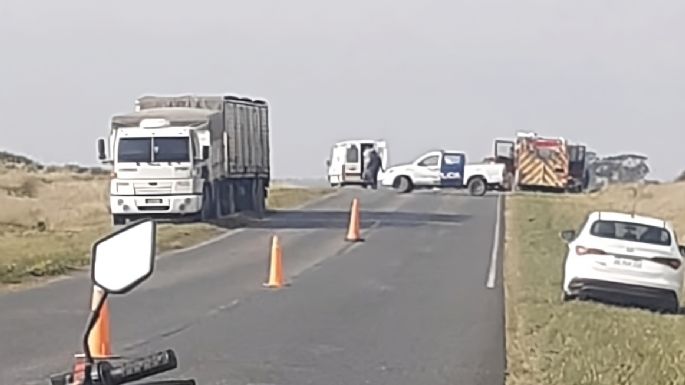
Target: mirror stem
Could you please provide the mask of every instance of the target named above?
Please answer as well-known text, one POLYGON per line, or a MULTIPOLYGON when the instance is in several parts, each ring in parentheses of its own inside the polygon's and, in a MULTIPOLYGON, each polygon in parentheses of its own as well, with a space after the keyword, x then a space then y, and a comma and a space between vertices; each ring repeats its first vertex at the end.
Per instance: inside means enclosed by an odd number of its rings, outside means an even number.
POLYGON ((107 296, 107 292, 96 285, 93 285, 93 289, 91 305, 91 310, 83 340, 83 345, 86 364, 93 364, 93 359, 91 355, 89 344, 89 337, 91 332, 99 318, 101 309, 107 296))

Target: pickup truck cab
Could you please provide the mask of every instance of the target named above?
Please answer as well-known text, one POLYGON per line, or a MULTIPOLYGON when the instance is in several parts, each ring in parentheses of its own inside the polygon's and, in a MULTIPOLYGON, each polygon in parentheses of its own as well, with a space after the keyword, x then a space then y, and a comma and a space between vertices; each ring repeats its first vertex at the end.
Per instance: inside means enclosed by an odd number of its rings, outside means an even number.
POLYGON ((505 165, 498 163, 466 164, 466 156, 464 152, 440 150, 427 152, 419 157, 412 163, 394 166, 386 169, 381 182, 382 186, 391 187, 401 192, 406 193, 415 189, 426 188, 447 188, 468 189, 470 195, 481 196, 489 190, 501 189, 505 178, 505 165))

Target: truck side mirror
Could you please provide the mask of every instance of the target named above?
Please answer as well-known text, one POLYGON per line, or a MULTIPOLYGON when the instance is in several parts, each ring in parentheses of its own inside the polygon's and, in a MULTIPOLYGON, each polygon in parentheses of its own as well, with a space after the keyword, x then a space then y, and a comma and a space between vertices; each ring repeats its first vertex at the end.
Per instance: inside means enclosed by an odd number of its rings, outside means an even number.
POLYGON ((101 162, 102 161, 106 160, 107 156, 106 155, 106 146, 105 139, 103 138, 98 138, 97 143, 98 158, 101 162))
POLYGON ((678 248, 682 256, 685 257, 685 245, 679 245, 678 248))
POLYGON ((326 160, 326 164, 329 168, 331 164, 331 161, 330 160, 326 160))
POLYGON ((202 149, 202 160, 205 161, 209 159, 209 155, 210 147, 208 146, 203 146, 202 149))

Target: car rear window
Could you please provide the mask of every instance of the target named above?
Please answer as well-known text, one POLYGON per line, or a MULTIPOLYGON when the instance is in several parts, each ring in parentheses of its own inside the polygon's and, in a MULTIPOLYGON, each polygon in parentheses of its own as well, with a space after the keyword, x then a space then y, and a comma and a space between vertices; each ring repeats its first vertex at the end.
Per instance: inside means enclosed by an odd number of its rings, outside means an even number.
POLYGON ((592 224, 590 232, 593 236, 605 238, 638 242, 650 244, 667 246, 671 245, 672 240, 669 231, 663 228, 637 223, 616 221, 598 220, 592 224))

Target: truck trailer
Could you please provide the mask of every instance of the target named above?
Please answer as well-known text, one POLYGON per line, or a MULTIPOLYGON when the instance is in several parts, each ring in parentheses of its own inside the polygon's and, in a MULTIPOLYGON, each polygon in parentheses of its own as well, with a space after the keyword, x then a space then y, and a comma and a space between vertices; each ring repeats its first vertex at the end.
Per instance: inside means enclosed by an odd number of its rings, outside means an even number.
POLYGON ((163 96, 147 95, 136 99, 134 112, 112 116, 108 139, 98 138, 98 158, 103 163, 111 164, 113 173, 110 185, 110 209, 113 223, 119 225, 140 217, 199 220, 206 221, 239 212, 250 211, 260 215, 264 214, 270 179, 270 142, 269 107, 267 101, 232 95, 214 96, 163 96))

